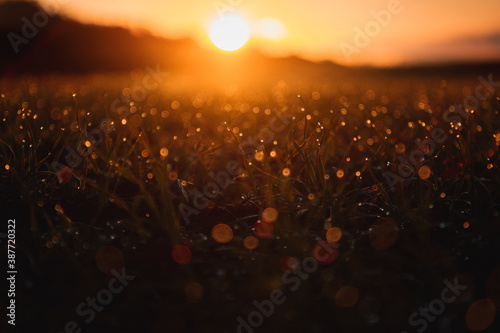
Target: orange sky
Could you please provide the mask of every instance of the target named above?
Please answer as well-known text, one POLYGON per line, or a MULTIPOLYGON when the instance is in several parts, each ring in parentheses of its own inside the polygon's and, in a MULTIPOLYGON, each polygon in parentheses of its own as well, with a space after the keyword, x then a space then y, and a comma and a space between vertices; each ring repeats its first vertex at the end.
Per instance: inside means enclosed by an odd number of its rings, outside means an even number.
POLYGON ((253 35, 245 47, 255 46, 267 53, 279 56, 293 54, 316 60, 328 59, 345 64, 391 65, 400 63, 457 60, 500 60, 500 0, 357 0, 344 1, 314 0, 305 1, 293 0, 188 0, 176 1, 154 0, 42 0, 42 3, 60 2, 59 11, 85 22, 123 25, 136 28, 142 28, 167 37, 192 37, 202 46, 213 47, 208 38, 208 26, 220 16, 217 8, 227 8, 226 12, 242 15, 254 32, 260 19, 271 18, 281 21, 285 28, 285 33, 280 39, 272 40, 253 35), (384 26, 376 22, 373 13, 389 13, 392 9, 391 17, 382 22, 384 26), (366 33, 369 28, 368 41, 356 35, 361 31, 366 33))

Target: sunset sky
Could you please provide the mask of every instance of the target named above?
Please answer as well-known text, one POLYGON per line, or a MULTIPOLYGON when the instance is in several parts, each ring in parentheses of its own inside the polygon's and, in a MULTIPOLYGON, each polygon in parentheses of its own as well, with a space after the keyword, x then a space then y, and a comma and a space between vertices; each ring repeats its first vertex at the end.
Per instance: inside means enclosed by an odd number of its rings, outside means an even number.
POLYGON ((42 0, 43 5, 60 1, 60 12, 85 22, 119 25, 147 30, 165 37, 191 37, 204 47, 214 47, 208 36, 210 26, 219 16, 220 11, 226 9, 225 14, 239 14, 248 24, 251 31, 250 41, 243 47, 256 47, 268 54, 281 56, 293 54, 315 60, 331 60, 346 64, 356 65, 360 64, 387 65, 416 62, 456 60, 500 60, 500 0, 400 0, 362 0, 340 1, 314 0, 305 1, 293 0, 190 0, 176 1, 154 0, 42 0), (283 30, 274 40, 258 34, 263 19, 271 19, 273 25, 283 30), (368 45, 355 44, 356 29, 363 31, 371 26, 373 30, 368 45), (397 9, 383 25, 374 24, 373 12, 386 11, 390 8, 397 9), (342 51, 341 45, 350 50, 350 52, 342 51), (354 53, 347 45, 356 48, 354 53))

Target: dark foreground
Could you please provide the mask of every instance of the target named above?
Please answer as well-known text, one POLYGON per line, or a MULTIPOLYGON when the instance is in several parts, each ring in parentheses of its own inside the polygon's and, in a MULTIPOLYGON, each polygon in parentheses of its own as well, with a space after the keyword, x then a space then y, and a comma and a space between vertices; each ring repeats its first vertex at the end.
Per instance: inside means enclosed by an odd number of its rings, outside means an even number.
POLYGON ((15 233, 15 280, 15 297, 4 298, 3 309, 15 298, 17 332, 335 332, 497 332, 500 303, 500 157, 499 70, 462 75, 443 73, 376 74, 339 80, 308 81, 299 79, 276 80, 269 85, 251 84, 197 85, 157 72, 152 67, 120 76, 92 75, 84 77, 44 76, 1 81, 0 193, 2 217, 2 244, 15 233))

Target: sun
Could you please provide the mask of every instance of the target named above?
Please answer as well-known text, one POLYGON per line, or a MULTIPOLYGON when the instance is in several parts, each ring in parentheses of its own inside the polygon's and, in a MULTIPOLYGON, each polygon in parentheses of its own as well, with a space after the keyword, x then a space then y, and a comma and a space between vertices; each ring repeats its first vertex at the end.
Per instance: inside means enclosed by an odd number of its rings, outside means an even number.
POLYGON ((234 51, 242 47, 248 40, 250 36, 250 31, 246 22, 238 16, 234 15, 228 15, 223 17, 222 17, 213 23, 210 29, 210 40, 220 49, 226 51, 234 51))

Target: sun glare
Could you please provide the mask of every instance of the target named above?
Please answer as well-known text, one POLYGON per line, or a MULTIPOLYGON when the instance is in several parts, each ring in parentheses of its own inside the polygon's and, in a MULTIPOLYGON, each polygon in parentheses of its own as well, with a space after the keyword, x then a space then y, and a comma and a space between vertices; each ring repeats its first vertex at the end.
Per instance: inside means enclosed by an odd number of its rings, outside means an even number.
POLYGON ((266 18, 259 21, 258 26, 258 31, 260 35, 269 39, 277 39, 283 36, 285 32, 285 28, 283 24, 283 23, 278 20, 270 18, 266 18))
POLYGON ((234 51, 242 47, 248 40, 250 36, 250 31, 247 24, 243 19, 235 15, 228 15, 220 18, 212 24, 210 31, 210 40, 220 49, 226 51, 234 51))

